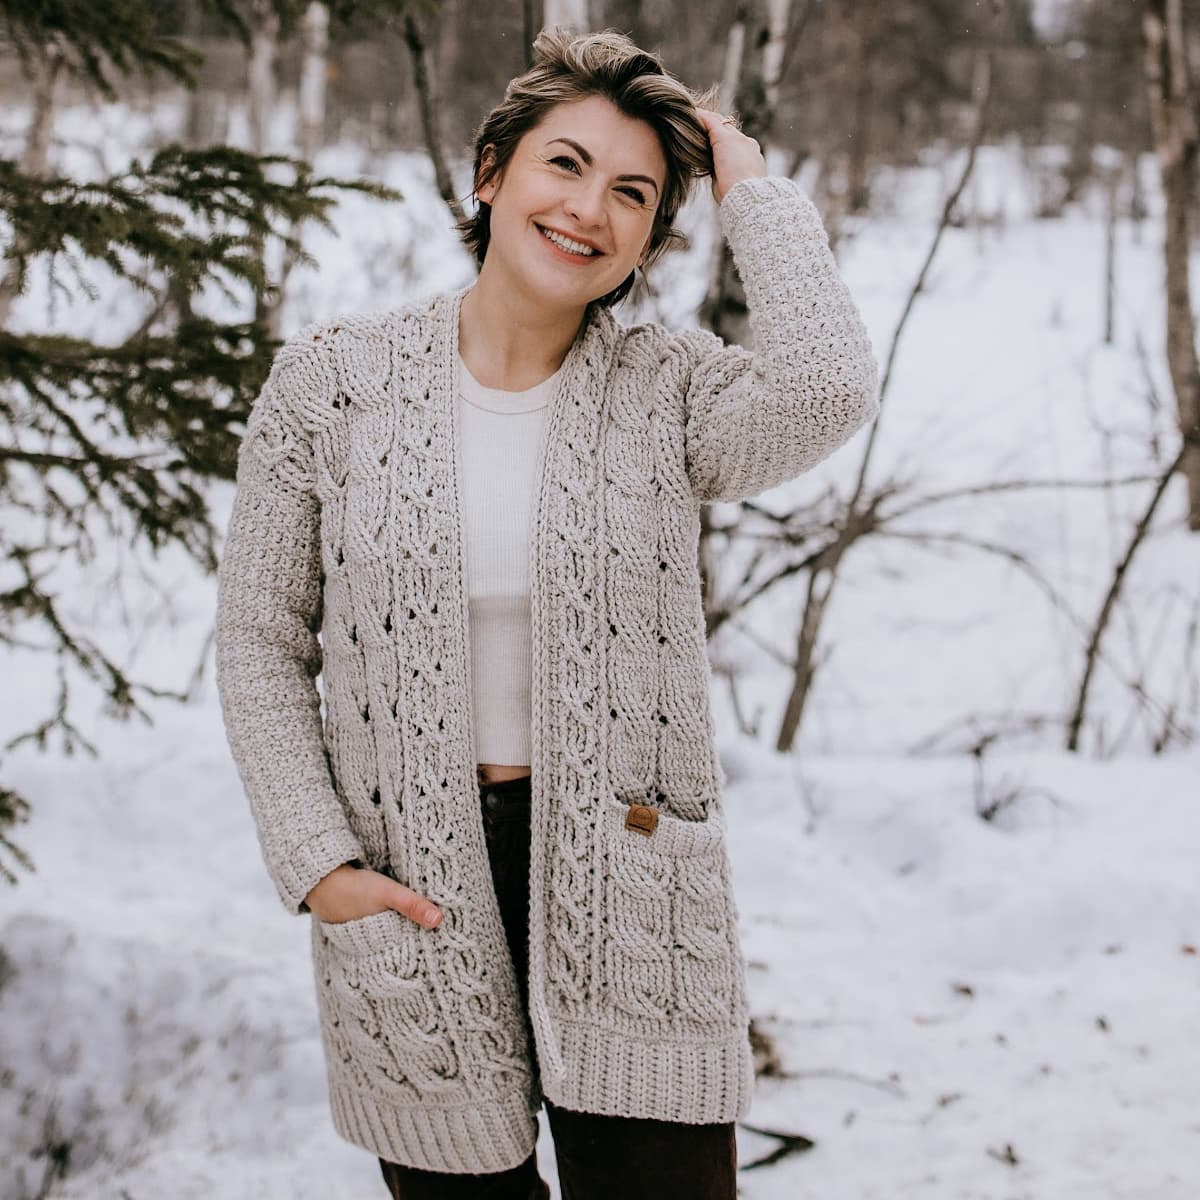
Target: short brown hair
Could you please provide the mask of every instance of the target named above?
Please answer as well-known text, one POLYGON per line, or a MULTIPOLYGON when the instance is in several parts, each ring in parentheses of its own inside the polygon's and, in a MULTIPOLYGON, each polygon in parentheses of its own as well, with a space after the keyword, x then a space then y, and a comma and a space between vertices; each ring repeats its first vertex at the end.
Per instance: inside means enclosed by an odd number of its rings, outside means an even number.
MULTIPOLYGON (((671 225, 697 178, 713 175, 714 167, 707 129, 696 113, 696 107, 713 108, 719 90, 716 85, 698 94, 668 73, 656 55, 639 48, 626 34, 610 29, 583 35, 557 26, 540 32, 533 43, 533 66, 507 84, 503 100, 486 116, 474 135, 473 195, 507 166, 521 138, 555 106, 594 95, 606 96, 626 116, 644 121, 654 129, 660 141, 667 167, 665 185, 659 200, 643 269, 671 248, 687 248, 690 239, 671 225), (483 151, 490 143, 495 154, 484 166, 483 151)), ((466 246, 482 266, 490 239, 491 204, 478 200, 478 212, 455 225, 466 246)), ((607 308, 624 298, 635 283, 634 271, 616 288, 592 303, 607 308)))

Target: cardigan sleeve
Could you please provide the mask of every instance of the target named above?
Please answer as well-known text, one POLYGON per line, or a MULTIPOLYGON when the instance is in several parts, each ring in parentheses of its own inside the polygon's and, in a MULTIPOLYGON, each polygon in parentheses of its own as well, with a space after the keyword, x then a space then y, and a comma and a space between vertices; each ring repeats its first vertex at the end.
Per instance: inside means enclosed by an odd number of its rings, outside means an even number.
POLYGON ((741 179, 722 198, 719 213, 746 295, 755 349, 726 344, 709 330, 693 329, 675 334, 684 353, 688 382, 685 398, 685 459, 692 490, 700 502, 745 499, 793 478, 826 458, 878 414, 879 371, 863 320, 838 269, 817 209, 793 180, 775 177, 741 179))
POLYGON ((311 436, 302 417, 305 408, 320 405, 326 372, 313 343, 297 336, 282 346, 249 416, 238 456, 236 491, 219 568, 215 642, 216 678, 227 739, 250 805, 265 864, 285 908, 294 915, 310 911, 303 898, 322 877, 344 862, 365 856, 334 787, 326 751, 315 679, 322 667, 322 651, 317 636, 322 610, 319 503, 314 493, 315 470, 311 436))

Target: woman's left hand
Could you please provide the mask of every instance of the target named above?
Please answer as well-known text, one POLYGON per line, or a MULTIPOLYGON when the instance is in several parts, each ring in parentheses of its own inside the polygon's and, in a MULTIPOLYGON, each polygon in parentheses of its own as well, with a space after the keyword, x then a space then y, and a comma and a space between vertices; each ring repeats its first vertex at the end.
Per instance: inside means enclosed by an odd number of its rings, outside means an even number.
POLYGON ((707 129, 713 156, 715 172, 712 185, 714 199, 719 206, 727 191, 737 182, 747 177, 767 177, 767 168, 759 143, 745 134, 720 113, 697 107, 697 112, 707 129))

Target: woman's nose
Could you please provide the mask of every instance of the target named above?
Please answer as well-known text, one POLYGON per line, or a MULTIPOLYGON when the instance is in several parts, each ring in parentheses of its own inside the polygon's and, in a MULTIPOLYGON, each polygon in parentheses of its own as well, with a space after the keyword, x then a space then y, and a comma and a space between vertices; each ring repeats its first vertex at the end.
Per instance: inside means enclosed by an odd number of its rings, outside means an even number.
POLYGON ((583 186, 572 190, 564 207, 581 225, 596 225, 602 223, 604 210, 604 190, 600 187, 583 186))

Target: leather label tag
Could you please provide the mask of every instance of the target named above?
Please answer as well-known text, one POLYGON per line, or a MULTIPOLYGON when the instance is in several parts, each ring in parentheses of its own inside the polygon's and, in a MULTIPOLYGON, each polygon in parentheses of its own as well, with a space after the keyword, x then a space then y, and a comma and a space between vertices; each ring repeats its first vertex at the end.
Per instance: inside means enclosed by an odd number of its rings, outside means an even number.
POLYGON ((652 835, 656 827, 658 819, 658 810, 650 806, 639 804, 631 804, 628 810, 625 821, 625 828, 647 836, 652 835))

